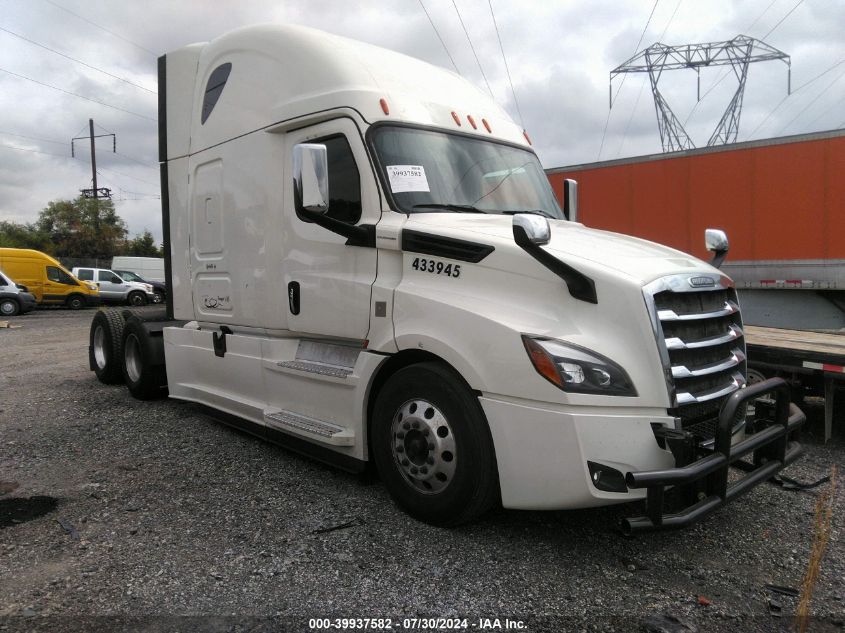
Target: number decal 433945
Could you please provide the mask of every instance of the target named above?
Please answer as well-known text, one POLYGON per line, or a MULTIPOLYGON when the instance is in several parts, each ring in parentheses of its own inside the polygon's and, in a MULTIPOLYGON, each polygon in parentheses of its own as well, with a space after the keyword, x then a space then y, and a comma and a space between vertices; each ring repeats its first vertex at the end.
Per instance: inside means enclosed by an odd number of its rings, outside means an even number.
POLYGON ((460 277, 461 271, 461 265, 448 263, 438 260, 416 257, 411 266, 414 269, 423 272, 427 272, 435 274, 444 275, 455 278, 460 277))

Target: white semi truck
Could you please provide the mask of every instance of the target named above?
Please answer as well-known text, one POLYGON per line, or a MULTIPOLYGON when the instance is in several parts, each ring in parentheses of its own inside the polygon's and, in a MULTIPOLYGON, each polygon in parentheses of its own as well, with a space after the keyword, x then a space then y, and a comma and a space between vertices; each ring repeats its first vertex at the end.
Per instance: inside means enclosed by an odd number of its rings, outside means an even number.
MULTIPOLYGON (((523 509, 579 508, 647 499, 645 515, 624 520, 625 531, 678 527, 701 518, 795 460, 802 449, 790 437, 805 419, 778 378, 748 387, 742 320, 732 281, 712 266, 676 250, 576 223, 574 187, 561 210, 526 134, 492 100, 456 74, 394 52, 299 26, 255 26, 168 53, 159 59, 159 135, 167 280, 173 292, 166 311, 101 311, 91 325, 90 366, 104 383, 124 381, 136 398, 168 396, 205 405, 226 422, 354 472, 373 462, 396 503, 420 520, 447 526, 474 519, 494 504, 523 509), (728 486, 728 466, 742 466, 748 474, 728 486)), ((722 258, 727 242, 716 231, 709 238, 722 258)))

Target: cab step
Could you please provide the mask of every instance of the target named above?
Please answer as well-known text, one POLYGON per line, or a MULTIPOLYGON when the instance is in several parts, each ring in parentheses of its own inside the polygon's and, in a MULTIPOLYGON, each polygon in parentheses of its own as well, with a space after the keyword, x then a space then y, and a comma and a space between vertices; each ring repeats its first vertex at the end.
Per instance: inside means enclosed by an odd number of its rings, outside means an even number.
POLYGON ((354 431, 329 422, 285 410, 279 410, 264 413, 265 424, 274 428, 311 439, 319 442, 336 446, 350 446, 354 444, 354 431))

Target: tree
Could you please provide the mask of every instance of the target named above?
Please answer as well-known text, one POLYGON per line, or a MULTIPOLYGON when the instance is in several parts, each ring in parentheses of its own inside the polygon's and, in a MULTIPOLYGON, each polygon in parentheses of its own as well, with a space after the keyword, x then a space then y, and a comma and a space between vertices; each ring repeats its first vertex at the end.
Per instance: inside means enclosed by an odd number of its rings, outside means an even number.
POLYGON ((145 230, 143 234, 137 235, 134 239, 126 241, 125 251, 129 256, 148 257, 163 257, 163 253, 161 249, 155 245, 154 238, 149 230, 145 230))
POLYGON ((40 232, 31 224, 21 224, 5 221, 0 221, 0 247, 19 248, 30 248, 42 251, 50 247, 50 237, 40 232))
POLYGON ((38 232, 49 237, 54 255, 60 257, 109 259, 120 250, 125 241, 128 232, 125 221, 118 216, 110 199, 90 199, 81 196, 72 201, 62 200, 49 202, 46 208, 41 211, 35 227, 38 232))

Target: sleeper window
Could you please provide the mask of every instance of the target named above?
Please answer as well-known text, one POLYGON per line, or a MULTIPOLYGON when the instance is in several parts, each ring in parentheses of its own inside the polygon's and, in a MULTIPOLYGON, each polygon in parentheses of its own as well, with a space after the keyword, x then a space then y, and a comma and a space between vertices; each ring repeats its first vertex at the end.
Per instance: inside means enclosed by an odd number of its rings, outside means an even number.
POLYGON ((201 123, 204 124, 214 108, 219 98, 228 79, 232 65, 231 63, 226 63, 217 67, 211 74, 207 83, 204 96, 201 115, 201 123))

